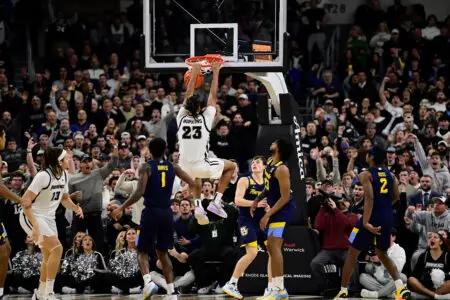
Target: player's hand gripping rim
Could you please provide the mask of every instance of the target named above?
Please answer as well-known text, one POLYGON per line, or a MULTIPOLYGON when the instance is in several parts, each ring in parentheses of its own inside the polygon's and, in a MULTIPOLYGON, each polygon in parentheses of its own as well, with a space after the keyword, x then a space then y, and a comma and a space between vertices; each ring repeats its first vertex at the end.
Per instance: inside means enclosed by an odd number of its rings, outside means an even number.
POLYGON ((365 223, 367 224, 364 224, 364 227, 370 232, 375 235, 381 235, 381 226, 375 227, 369 223, 365 223))

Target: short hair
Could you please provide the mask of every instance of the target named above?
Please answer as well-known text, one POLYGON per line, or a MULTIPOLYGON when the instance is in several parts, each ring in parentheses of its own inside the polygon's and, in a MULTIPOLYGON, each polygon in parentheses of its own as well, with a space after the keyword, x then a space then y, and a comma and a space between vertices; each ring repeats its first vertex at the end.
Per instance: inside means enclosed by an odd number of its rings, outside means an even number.
POLYGON ((267 159, 263 156, 259 155, 254 157, 253 156, 252 161, 259 160, 261 160, 264 165, 268 164, 267 163, 267 159))
POLYGON ((165 152, 167 145, 165 141, 161 138, 154 138, 149 144, 149 148, 150 152, 154 158, 162 158, 165 152))
POLYGON ((274 142, 277 144, 280 156, 280 159, 283 161, 287 161, 289 158, 292 152, 293 148, 292 143, 287 141, 283 139, 278 139, 274 142))
POLYGON ((188 202, 190 206, 192 206, 192 202, 188 199, 187 198, 183 198, 180 200, 179 201, 180 206, 183 201, 187 201, 188 202))

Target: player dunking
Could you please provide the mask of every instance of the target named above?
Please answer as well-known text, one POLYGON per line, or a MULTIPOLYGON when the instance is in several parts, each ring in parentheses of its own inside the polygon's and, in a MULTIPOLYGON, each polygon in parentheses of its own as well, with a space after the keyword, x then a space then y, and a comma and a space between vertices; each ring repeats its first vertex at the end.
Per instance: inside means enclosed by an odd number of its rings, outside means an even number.
POLYGON ((196 188, 196 182, 177 165, 171 163, 164 158, 164 154, 166 149, 166 143, 162 138, 157 138, 150 141, 149 148, 152 158, 148 163, 142 164, 139 168, 139 176, 137 188, 126 202, 119 208, 112 212, 111 216, 117 220, 122 214, 125 209, 135 203, 142 197, 144 197, 144 208, 142 214, 136 241, 140 269, 144 279, 143 300, 149 299, 159 288, 151 279, 148 253, 154 249, 156 240, 156 252, 159 260, 162 264, 163 273, 167 282, 167 293, 176 299, 173 281, 172 265, 168 254, 168 250, 173 248, 173 213, 171 209, 171 196, 175 175, 188 184, 192 188, 196 188))
POLYGON ((60 148, 48 148, 44 154, 44 171, 38 172, 23 196, 21 202, 23 209, 20 216, 20 223, 25 232, 31 236, 41 249, 43 259, 41 265, 40 284, 38 289, 34 291, 33 299, 40 299, 51 300, 56 299, 53 289, 63 250, 63 248, 58 238, 58 233, 55 218, 56 211, 60 203, 65 207, 74 211, 79 217, 83 217, 83 213, 81 208, 73 203, 68 194, 68 176, 66 171, 68 168, 68 156, 66 151, 60 148))
MULTIPOLYGON (((200 99, 198 95, 194 95, 195 83, 197 76, 200 72, 200 64, 194 64, 192 70, 192 75, 184 99, 183 106, 178 113, 177 117, 179 148, 179 158, 180 166, 192 177, 196 179, 210 178, 211 179, 220 179, 214 199, 206 209, 226 219, 227 215, 222 206, 222 195, 229 183, 234 172, 235 166, 231 161, 210 157, 209 152, 209 141, 211 129, 216 112, 216 100, 218 87, 220 64, 216 62, 211 65, 213 77, 206 109, 202 113, 200 99)), ((205 225, 209 222, 200 200, 200 189, 194 190, 195 206, 195 215, 200 225, 205 225)))
MULTIPOLYGON (((4 298, 3 297, 4 291, 4 286, 7 274, 8 268, 8 263, 11 252, 11 248, 9 242, 7 238, 7 233, 5 228, 2 222, 1 217, 4 212, 0 211, 0 299, 4 298)), ((3 183, 1 179, 1 173, 0 176, 0 197, 6 199, 20 203, 21 198, 9 190, 3 183)), ((6 139, 6 132, 4 126, 0 126, 0 150, 4 150, 6 139)), ((0 164, 1 162, 1 156, 0 158, 0 164)))
POLYGON ((396 178, 383 166, 386 156, 385 150, 375 146, 369 152, 367 158, 369 166, 369 170, 362 172, 359 176, 359 181, 362 185, 364 190, 364 208, 363 217, 358 221, 349 238, 351 245, 349 249, 343 271, 341 289, 335 299, 348 298, 348 284, 356 263, 358 256, 362 250, 367 250, 368 246, 375 245, 376 254, 394 280, 396 288, 396 299, 408 299, 411 294, 401 279, 396 266, 388 256, 386 252, 390 246, 390 235, 393 224, 393 214, 392 203, 399 200, 398 185, 396 178))
MULTIPOLYGON (((259 229, 259 222, 264 215, 266 210, 270 209, 265 201, 259 202, 253 218, 250 213, 250 208, 253 204, 253 202, 263 191, 265 186, 264 183, 263 173, 266 165, 266 159, 261 156, 257 156, 252 159, 251 168, 252 172, 250 176, 240 178, 237 185, 235 200, 235 204, 239 207, 239 217, 238 221, 242 240, 242 246, 245 246, 246 253, 237 263, 230 281, 224 285, 223 290, 225 293, 237 299, 243 298, 238 289, 238 280, 256 257, 258 253, 258 243, 263 246, 267 239, 267 231, 259 229)), ((272 277, 270 263, 270 257, 269 255, 268 268, 269 287, 272 277)))
POLYGON ((265 188, 264 192, 259 195, 252 205, 251 212, 255 211, 260 201, 267 197, 267 204, 271 207, 260 220, 260 227, 263 231, 268 227, 267 249, 270 256, 270 269, 272 273, 272 282, 266 290, 263 296, 257 299, 272 300, 283 300, 289 298, 288 294, 284 287, 284 276, 282 247, 284 240, 285 228, 292 219, 295 208, 291 192, 290 173, 286 163, 293 150, 292 144, 282 139, 279 139, 271 144, 270 149, 272 155, 267 164, 264 174, 265 188))

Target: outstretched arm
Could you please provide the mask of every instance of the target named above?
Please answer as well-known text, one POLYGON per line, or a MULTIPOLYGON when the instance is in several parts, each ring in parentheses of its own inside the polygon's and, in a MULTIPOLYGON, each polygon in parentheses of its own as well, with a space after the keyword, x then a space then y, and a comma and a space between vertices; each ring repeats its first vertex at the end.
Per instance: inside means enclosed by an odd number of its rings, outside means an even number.
POLYGON ((196 79, 201 70, 201 65, 197 63, 196 63, 192 65, 191 76, 184 98, 183 105, 183 107, 186 103, 187 99, 188 99, 193 96, 195 89, 195 85, 196 79))
POLYGON ((213 74, 213 79, 210 88, 210 92, 209 94, 207 106, 215 106, 217 101, 217 97, 219 81, 219 77, 220 69, 222 66, 221 64, 217 62, 213 62, 211 66, 211 67, 213 74))

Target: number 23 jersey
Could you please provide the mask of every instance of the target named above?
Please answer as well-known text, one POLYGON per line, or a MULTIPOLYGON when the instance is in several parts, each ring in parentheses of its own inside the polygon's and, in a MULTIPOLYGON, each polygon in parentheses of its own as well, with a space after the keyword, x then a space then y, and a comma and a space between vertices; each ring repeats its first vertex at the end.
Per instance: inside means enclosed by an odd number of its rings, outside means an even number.
POLYGON ((69 194, 68 183, 68 176, 66 170, 58 177, 54 174, 52 170, 48 168, 48 169, 41 171, 37 173, 28 189, 29 191, 33 192, 37 196, 32 205, 35 216, 44 217, 54 219, 56 211, 62 199, 64 193, 69 194))
POLYGON ((216 112, 216 108, 213 106, 208 106, 203 112, 195 117, 189 115, 187 110, 183 107, 179 110, 177 117, 178 132, 177 134, 179 145, 180 160, 189 161, 193 162, 203 160, 208 157, 210 132, 216 112))

